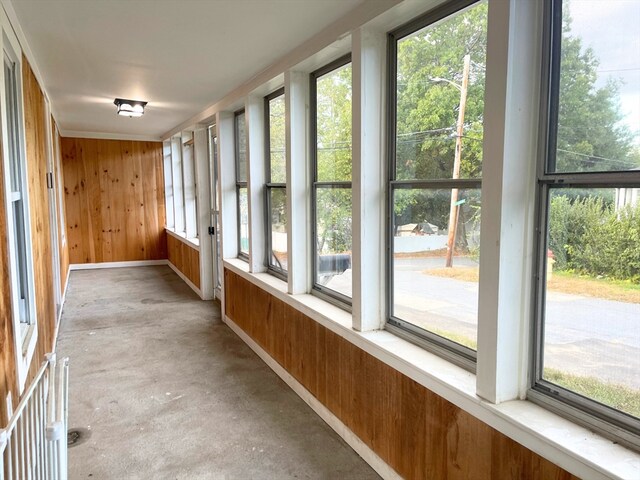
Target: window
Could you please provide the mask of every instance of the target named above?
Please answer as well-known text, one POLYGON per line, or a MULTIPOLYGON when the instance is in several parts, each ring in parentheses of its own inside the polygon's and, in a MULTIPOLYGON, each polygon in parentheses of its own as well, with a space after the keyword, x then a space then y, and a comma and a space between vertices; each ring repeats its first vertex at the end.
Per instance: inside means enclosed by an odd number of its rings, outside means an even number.
POLYGON ((175 227, 174 212, 174 199, 173 188, 172 167, 171 146, 171 142, 167 140, 163 142, 164 177, 166 210, 166 227, 172 229, 175 227))
POLYGON ((350 55, 347 55, 311 74, 311 122, 313 147, 312 151, 313 171, 313 289, 348 306, 351 302, 352 283, 351 276, 352 212, 352 192, 351 188, 352 170, 352 88, 350 55))
POLYGON ((7 174, 4 185, 7 216, 7 237, 10 268, 12 309, 19 382, 22 389, 25 382, 29 364, 36 344, 37 334, 32 252, 26 165, 23 143, 22 99, 20 87, 21 83, 19 55, 10 50, 6 44, 4 52, 4 90, 2 98, 6 112, 2 122, 6 125, 6 132, 3 141, 4 170, 7 174))
POLYGON ((538 202, 539 218, 537 307, 531 398, 593 427, 627 444, 640 446, 640 199, 640 58, 636 50, 640 42, 640 4, 629 2, 559 0, 549 3, 547 14, 548 66, 544 81, 544 98, 549 99, 543 116, 545 136, 543 161, 538 176, 538 202))
POLYGON ((284 87, 265 98, 265 109, 266 171, 266 186, 267 258, 267 266, 268 270, 286 279, 288 263, 287 246, 286 176, 285 110, 284 87))
POLYGON ((482 168, 483 125, 487 3, 481 2, 459 11, 449 4, 430 12, 426 16, 390 34, 390 162, 389 209, 390 315, 388 328, 469 368, 473 368, 477 340, 478 263, 480 235, 480 195, 482 168))
POLYGON ((184 185, 183 181, 184 177, 183 172, 182 143, 180 135, 176 135, 171 138, 171 151, 172 177, 173 181, 172 185, 174 218, 174 232, 181 234, 186 234, 186 229, 184 185))
POLYGON ((238 224, 238 256, 242 258, 248 259, 249 251, 249 234, 247 172, 246 141, 245 114, 244 109, 234 113, 235 131, 235 148, 236 170, 236 189, 238 224))
POLYGON ((185 234, 186 238, 193 239, 198 237, 197 218, 197 199, 196 176, 193 132, 183 132, 181 137, 182 147, 183 182, 185 228, 185 234))

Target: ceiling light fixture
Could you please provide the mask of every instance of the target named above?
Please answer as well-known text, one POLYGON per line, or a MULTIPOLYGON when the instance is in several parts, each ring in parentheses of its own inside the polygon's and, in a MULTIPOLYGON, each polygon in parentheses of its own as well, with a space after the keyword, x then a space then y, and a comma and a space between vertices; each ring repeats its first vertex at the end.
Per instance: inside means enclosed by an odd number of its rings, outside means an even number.
POLYGON ((131 117, 141 117, 144 113, 144 108, 147 104, 147 102, 141 101, 116 98, 113 103, 117 106, 117 114, 119 115, 131 117))

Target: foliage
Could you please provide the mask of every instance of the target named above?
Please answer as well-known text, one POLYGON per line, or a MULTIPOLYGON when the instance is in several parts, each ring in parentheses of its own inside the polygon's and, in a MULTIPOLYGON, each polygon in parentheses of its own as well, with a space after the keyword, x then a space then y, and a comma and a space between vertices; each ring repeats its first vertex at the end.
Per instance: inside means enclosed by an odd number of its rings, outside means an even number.
POLYGON ((269 122, 270 172, 271 176, 270 183, 286 183, 286 164, 285 160, 286 156, 285 129, 285 105, 284 94, 274 98, 269 101, 269 122))
POLYGON ((573 199, 563 194, 552 195, 550 204, 549 221, 549 247, 555 258, 555 268, 559 270, 567 270, 595 277, 602 276, 622 280, 629 280, 640 283, 640 205, 624 207, 616 211, 612 205, 605 202, 602 197, 592 195, 584 198, 580 197, 573 199))
MULTIPOLYGON (((487 37, 487 2, 484 1, 397 41, 395 177, 399 180, 432 180, 452 178, 461 91, 455 86, 461 84, 464 56, 471 55, 471 65, 463 128, 460 177, 480 179, 482 175, 485 72, 487 37)), ((592 49, 584 47, 582 39, 572 33, 570 11, 564 9, 558 115, 557 171, 602 171, 640 167, 640 149, 633 145, 633 136, 623 123, 619 105, 619 81, 610 78, 604 85, 598 77, 599 62, 592 49)), ((317 80, 317 181, 351 181, 351 69, 349 65, 325 75, 317 80)), ((597 218, 613 201, 612 196, 603 196, 601 205, 583 203, 588 191, 566 191, 566 197, 551 214, 566 217, 553 219, 555 225, 565 224, 564 228, 549 232, 559 268, 593 272, 607 271, 607 275, 627 278, 635 272, 635 255, 630 249, 626 256, 627 268, 605 269, 605 265, 583 258, 591 250, 566 250, 564 245, 582 245, 588 230, 592 235, 597 218), (574 205, 580 212, 569 213, 567 205, 574 205)), ((410 223, 432 223, 443 229, 447 229, 450 204, 450 189, 395 189, 393 220, 394 226, 410 223)), ((351 244, 351 202, 342 197, 351 190, 342 190, 338 194, 317 196, 317 240, 321 252, 348 252, 351 244)), ((457 248, 470 248, 465 239, 478 228, 480 215, 478 192, 474 191, 468 201, 474 208, 461 209, 456 242, 457 248)), ((621 230, 626 223, 612 223, 597 228, 600 235, 614 235, 625 235, 614 244, 618 252, 627 252, 624 242, 631 242, 633 230, 621 230)))
POLYGON ((563 31, 561 55, 561 70, 559 90, 560 99, 558 117, 558 130, 556 166, 557 171, 605 171, 629 169, 640 165, 637 156, 632 153, 632 136, 628 127, 621 124, 622 116, 618 104, 619 81, 610 78, 602 88, 597 87, 599 61, 591 48, 583 48, 582 39, 571 35, 571 17, 568 9, 563 16, 563 31))
POLYGON ((640 396, 638 390, 627 386, 610 383, 598 378, 571 374, 555 369, 549 368, 545 368, 543 378, 548 381, 585 396, 596 400, 604 404, 632 415, 640 418, 640 396))
MULTIPOLYGON (((351 81, 352 83, 350 63, 317 79, 317 112, 316 116, 317 126, 317 180, 323 182, 350 182, 352 173, 352 120, 351 116, 352 100, 351 81)), ((352 233, 351 188, 325 188, 316 189, 316 205, 317 227, 316 237, 318 253, 342 253, 351 251, 352 233)))

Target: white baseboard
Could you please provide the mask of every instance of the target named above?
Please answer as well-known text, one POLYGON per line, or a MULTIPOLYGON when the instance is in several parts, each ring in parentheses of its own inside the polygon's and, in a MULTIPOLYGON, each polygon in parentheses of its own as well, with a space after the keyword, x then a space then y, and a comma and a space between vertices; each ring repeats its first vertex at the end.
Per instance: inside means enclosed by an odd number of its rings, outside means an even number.
POLYGON ((171 262, 167 261, 167 265, 197 294, 204 301, 204 297, 202 291, 192 282, 174 265, 171 262))
POLYGON ((163 259, 159 260, 151 260, 133 261, 111 262, 94 263, 76 264, 70 264, 70 270, 74 271, 78 270, 101 269, 112 268, 137 267, 144 266, 167 265, 169 260, 163 259))
POLYGON ((352 448, 385 480, 402 480, 400 476, 381 458, 343 423, 340 419, 329 410, 279 364, 236 324, 225 315, 225 322, 259 357, 301 398, 352 448))

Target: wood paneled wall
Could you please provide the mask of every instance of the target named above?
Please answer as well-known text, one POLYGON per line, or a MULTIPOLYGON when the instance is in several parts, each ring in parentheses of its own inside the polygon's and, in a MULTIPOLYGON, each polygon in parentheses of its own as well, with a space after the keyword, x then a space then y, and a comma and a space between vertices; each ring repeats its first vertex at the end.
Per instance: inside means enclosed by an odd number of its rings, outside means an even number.
POLYGON ((169 261, 179 270, 198 288, 200 288, 200 268, 199 251, 191 246, 170 234, 167 234, 168 256, 169 261))
POLYGON ((44 96, 27 60, 23 57, 23 81, 24 109, 27 167, 28 169, 33 258, 38 326, 38 343, 30 368, 29 379, 37 372, 45 354, 53 350, 56 317, 53 272, 49 195, 47 187, 47 138, 50 134, 46 122, 46 110, 44 96))
MULTIPOLYGON (((26 153, 33 257, 36 313, 37 317, 38 339, 26 384, 28 385, 44 359, 44 354, 52 351, 56 321, 55 308, 51 233, 49 197, 46 181, 47 165, 47 139, 48 131, 45 114, 46 110, 44 96, 27 60, 23 57, 22 66, 26 153)), ((14 338, 10 292, 9 266, 4 199, 3 182, 0 182, 0 193, 2 200, 0 211, 0 391, 0 424, 4 425, 8 421, 5 401, 8 391, 12 393, 13 408, 16 407, 20 399, 18 390, 14 348, 14 338)), ((0 171, 4 177, 5 172, 0 171)))
POLYGON ((4 177, 3 162, 0 160, 0 199, 1 203, 0 208, 0 426, 4 426, 8 420, 6 408, 5 399, 10 390, 14 398, 17 393, 16 383, 15 358, 13 339, 13 327, 11 317, 11 309, 9 265, 7 238, 7 222, 5 204, 4 177))
POLYGON ((502 434, 341 337, 232 271, 225 269, 226 315, 248 334, 271 356, 401 476, 408 479, 465 479, 484 480, 507 479, 531 479, 576 480, 572 475, 502 434))
POLYGON ((165 212, 162 143, 113 140, 68 138, 63 137, 61 141, 69 254, 70 264, 166 259, 165 212))

